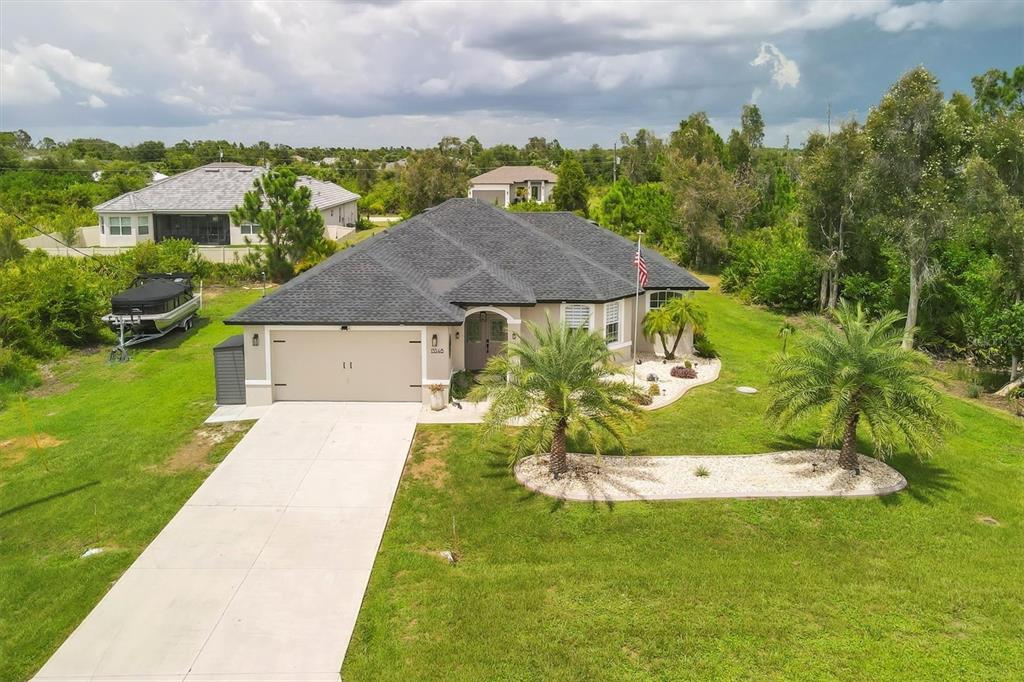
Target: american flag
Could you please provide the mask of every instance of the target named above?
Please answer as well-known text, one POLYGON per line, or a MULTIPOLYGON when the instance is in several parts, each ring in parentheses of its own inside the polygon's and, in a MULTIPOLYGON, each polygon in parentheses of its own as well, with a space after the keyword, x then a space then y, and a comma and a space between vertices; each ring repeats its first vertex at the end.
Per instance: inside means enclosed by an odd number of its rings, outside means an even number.
POLYGON ((638 271, 638 282, 640 288, 646 288, 648 281, 648 273, 647 266, 638 246, 637 250, 635 254, 633 263, 638 271))

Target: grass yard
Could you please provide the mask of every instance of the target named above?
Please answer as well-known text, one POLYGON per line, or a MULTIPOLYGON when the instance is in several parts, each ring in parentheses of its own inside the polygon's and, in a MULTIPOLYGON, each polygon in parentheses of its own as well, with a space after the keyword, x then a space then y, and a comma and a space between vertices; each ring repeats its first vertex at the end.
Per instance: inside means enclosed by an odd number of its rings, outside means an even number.
POLYGON ((0 415, 0 680, 23 680, 31 676, 70 633, 206 477, 213 464, 225 456, 245 431, 236 426, 200 427, 213 408, 212 347, 235 331, 220 321, 260 295, 259 291, 234 290, 208 297, 201 324, 187 334, 175 332, 155 344, 134 350, 132 361, 118 366, 106 363, 106 347, 90 354, 75 353, 54 364, 51 376, 23 402, 15 397, 0 415), (105 547, 104 553, 81 560, 82 551, 94 547, 105 547))
POLYGON ((352 232, 338 240, 339 249, 342 249, 350 247, 387 230, 392 225, 383 225, 352 232))
MULTIPOLYGON (((716 678, 857 679, 1021 679, 1024 665, 1024 421, 973 402, 952 398, 947 401, 960 426, 934 459, 922 463, 901 452, 891 462, 909 479, 908 491, 878 499, 738 500, 601 504, 561 503, 529 493, 513 481, 503 449, 481 442, 480 426, 420 426, 343 669, 346 680, 409 679, 712 679, 716 678), (452 568, 436 552, 455 546, 463 559, 452 568)), ((633 452, 655 454, 715 454, 764 452, 812 445, 815 432, 808 426, 789 434, 776 433, 761 417, 766 398, 735 393, 735 385, 764 386, 764 373, 780 344, 776 334, 781 318, 715 293, 701 294, 711 314, 710 335, 724 358, 720 381, 694 390, 675 404, 649 416, 630 444, 633 452)))

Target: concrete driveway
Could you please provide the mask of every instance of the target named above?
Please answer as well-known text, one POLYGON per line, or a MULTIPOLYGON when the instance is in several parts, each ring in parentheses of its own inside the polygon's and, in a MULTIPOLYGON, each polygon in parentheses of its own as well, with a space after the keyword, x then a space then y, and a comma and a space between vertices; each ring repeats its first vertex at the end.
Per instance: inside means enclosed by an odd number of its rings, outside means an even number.
POLYGON ((406 403, 278 403, 272 406, 121 578, 34 678, 40 680, 145 680, 149 682, 336 681, 410 445, 421 405, 406 403))

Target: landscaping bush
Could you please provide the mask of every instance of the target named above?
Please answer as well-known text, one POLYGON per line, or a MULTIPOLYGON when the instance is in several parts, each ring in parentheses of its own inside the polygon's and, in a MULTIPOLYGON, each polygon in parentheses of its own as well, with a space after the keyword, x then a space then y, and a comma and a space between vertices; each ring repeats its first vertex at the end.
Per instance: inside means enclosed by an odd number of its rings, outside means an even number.
POLYGON ((460 400, 465 399, 468 394, 473 383, 473 375, 468 371, 463 370, 455 373, 452 377, 449 393, 451 400, 460 400))
POLYGON ((660 386, 656 383, 651 383, 648 388, 648 395, 652 397, 658 396, 661 394, 661 390, 660 386))
POLYGON ((636 404, 645 406, 653 404, 653 400, 652 396, 647 393, 638 390, 633 394, 632 399, 636 404))
POLYGON ((695 379, 697 376, 697 372, 692 367, 680 366, 676 366, 671 369, 671 374, 673 377, 687 379, 695 379))
POLYGON ((694 337, 694 351, 697 356, 708 359, 717 358, 718 354, 716 349, 706 335, 702 333, 697 333, 694 337))

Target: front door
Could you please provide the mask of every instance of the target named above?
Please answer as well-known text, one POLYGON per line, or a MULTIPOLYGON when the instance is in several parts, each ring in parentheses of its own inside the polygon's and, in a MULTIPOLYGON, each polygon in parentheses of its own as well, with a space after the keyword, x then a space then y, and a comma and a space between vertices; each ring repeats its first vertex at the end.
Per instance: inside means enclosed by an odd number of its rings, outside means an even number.
POLYGON ((480 312, 466 317, 466 369, 472 371, 483 369, 488 359, 501 352, 508 338, 507 320, 499 314, 486 312, 480 312))

